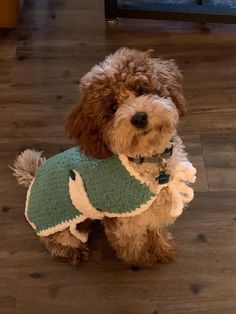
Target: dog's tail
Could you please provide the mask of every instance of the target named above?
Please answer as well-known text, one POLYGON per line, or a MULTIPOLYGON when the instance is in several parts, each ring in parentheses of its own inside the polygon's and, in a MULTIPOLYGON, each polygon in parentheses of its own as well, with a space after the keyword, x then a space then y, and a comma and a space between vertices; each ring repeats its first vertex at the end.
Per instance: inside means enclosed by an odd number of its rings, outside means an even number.
POLYGON ((27 149, 18 156, 14 163, 13 167, 9 167, 14 171, 13 175, 17 178, 18 184, 23 186, 28 187, 34 178, 38 169, 46 160, 46 158, 42 157, 42 152, 38 152, 32 149, 27 149))

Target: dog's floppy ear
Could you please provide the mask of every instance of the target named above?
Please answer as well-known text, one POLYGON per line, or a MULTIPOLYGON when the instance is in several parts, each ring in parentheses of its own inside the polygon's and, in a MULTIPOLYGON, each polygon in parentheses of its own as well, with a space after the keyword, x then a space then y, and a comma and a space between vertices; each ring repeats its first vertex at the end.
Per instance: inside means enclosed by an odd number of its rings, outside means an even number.
POLYGON ((182 88, 182 75, 176 64, 174 60, 168 60, 152 59, 156 61, 156 65, 158 70, 158 75, 161 83, 167 90, 170 95, 173 102, 176 106, 178 110, 180 118, 181 117, 183 117, 186 113, 186 104, 182 88))
POLYGON ((84 101, 82 99, 79 104, 77 104, 69 115, 66 120, 65 127, 69 135, 69 137, 73 139, 80 148, 86 155, 94 157, 98 159, 103 159, 107 158, 113 154, 108 148, 104 142, 102 136, 101 130, 97 124, 96 119, 97 117, 92 116, 91 113, 87 112, 87 107, 84 101))

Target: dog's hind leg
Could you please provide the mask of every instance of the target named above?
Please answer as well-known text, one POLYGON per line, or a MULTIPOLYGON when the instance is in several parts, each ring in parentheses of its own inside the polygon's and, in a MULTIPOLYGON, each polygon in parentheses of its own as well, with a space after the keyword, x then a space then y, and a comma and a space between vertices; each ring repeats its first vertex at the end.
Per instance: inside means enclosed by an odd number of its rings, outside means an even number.
POLYGON ((51 254, 53 256, 61 257, 66 258, 70 261, 71 264, 76 265, 80 263, 82 261, 87 259, 89 254, 89 250, 87 244, 83 242, 70 233, 69 227, 68 228, 64 230, 51 235, 46 237, 40 237, 40 240, 51 254))

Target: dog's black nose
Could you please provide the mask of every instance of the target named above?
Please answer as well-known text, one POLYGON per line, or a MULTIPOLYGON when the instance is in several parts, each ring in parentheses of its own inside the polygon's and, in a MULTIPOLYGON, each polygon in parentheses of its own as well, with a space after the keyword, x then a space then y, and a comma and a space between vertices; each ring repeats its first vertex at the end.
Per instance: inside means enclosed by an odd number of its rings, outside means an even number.
POLYGON ((148 116, 146 112, 138 112, 131 118, 131 122, 135 127, 140 128, 144 128, 147 124, 148 120, 148 116))

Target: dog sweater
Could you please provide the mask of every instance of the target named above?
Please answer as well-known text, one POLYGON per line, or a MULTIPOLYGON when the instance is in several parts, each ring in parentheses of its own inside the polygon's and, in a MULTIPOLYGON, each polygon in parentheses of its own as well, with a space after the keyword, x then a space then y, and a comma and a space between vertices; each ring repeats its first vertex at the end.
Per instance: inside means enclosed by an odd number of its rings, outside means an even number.
POLYGON ((87 241, 87 235, 78 231, 76 225, 88 218, 93 219, 101 219, 105 216, 112 217, 127 217, 135 215, 147 209, 155 199, 156 195, 149 188, 145 183, 142 183, 129 173, 123 165, 118 155, 116 155, 104 160, 99 160, 86 156, 76 147, 54 156, 45 161, 43 165, 39 168, 35 177, 31 184, 27 194, 26 209, 25 214, 27 219, 35 230, 38 235, 43 236, 47 236, 56 232, 69 228, 74 235, 83 241, 87 241))

